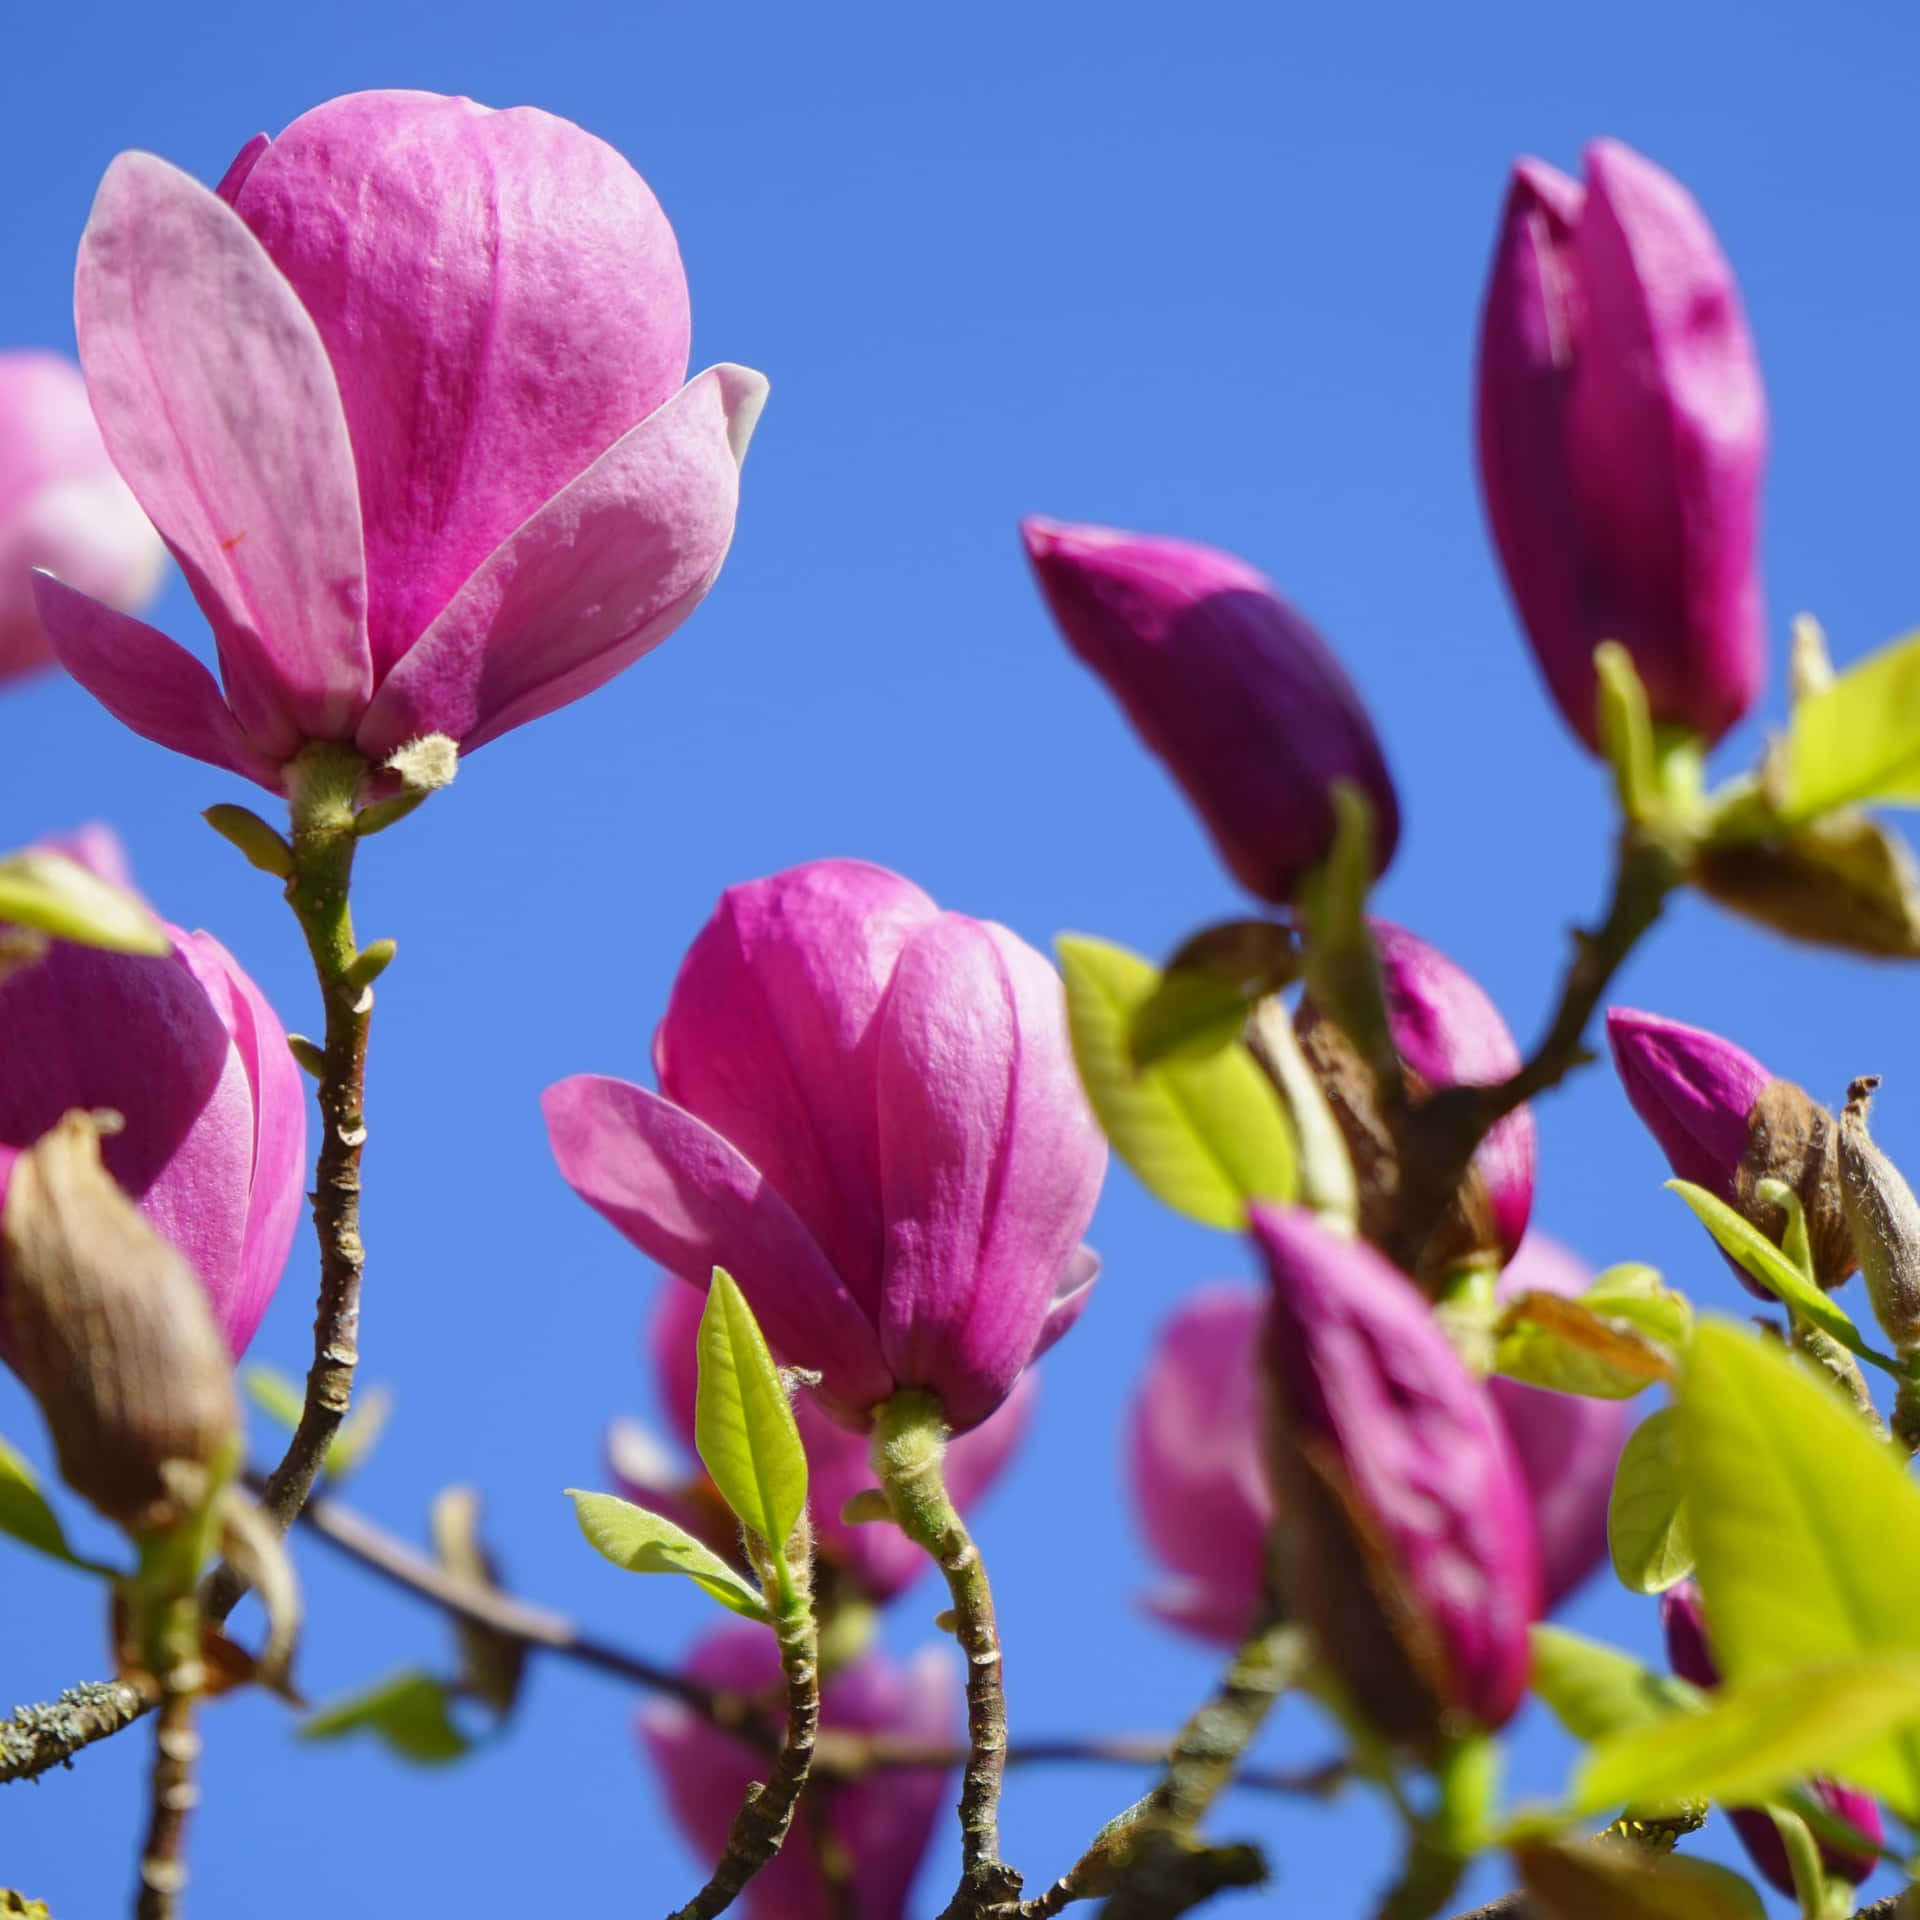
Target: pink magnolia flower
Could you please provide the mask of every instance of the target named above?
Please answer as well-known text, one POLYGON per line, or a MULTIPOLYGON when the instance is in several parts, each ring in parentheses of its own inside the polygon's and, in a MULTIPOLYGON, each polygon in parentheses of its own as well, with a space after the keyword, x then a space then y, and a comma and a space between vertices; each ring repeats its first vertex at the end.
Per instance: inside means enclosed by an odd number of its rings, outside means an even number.
POLYGON ((1103 1178, 1107 1147, 1083 1095, 1067 1037, 1062 989, 1050 963, 1003 927, 942 910, 906 879, 861 861, 823 860, 729 889, 683 961, 653 1047, 660 1095, 607 1077, 580 1075, 549 1088, 542 1102, 559 1168, 576 1191, 655 1261, 700 1287, 719 1264, 733 1273, 779 1355, 822 1374, 821 1399, 853 1428, 902 1387, 931 1392, 956 1432, 980 1425, 1083 1309, 1098 1263, 1080 1243, 1103 1178))
POLYGON ((1526 1480, 1489 1395, 1469 1374, 1414 1284, 1368 1244, 1336 1237, 1305 1210, 1255 1206, 1250 1223, 1271 1280, 1263 1355, 1275 1407, 1270 1461, 1289 1593, 1360 1712, 1387 1738, 1425 1745, 1452 1722, 1499 1728, 1519 1705, 1529 1675, 1528 1627, 1541 1611, 1541 1572, 1526 1480))
POLYGON ((1279 905, 1290 901, 1300 877, 1329 851, 1336 823, 1329 791, 1337 778, 1355 782, 1372 804, 1376 872, 1385 870, 1398 844, 1399 816, 1395 791, 1369 717, 1339 662, 1317 633, 1258 572, 1230 555, 1187 542, 1030 518, 1021 526, 1027 551, 1056 620, 1073 651, 1104 680, 1145 742, 1180 783, 1230 870, 1251 893, 1279 905))
MULTIPOLYGON (((1720 1684, 1720 1672, 1708 1644, 1699 1590, 1688 1580, 1662 1595, 1661 1616, 1670 1666, 1676 1675, 1698 1687, 1713 1689, 1720 1684)), ((1797 1893, 1786 1848, 1771 1818, 1760 1807, 1731 1808, 1728 1812, 1744 1847, 1757 1869, 1780 1892, 1792 1898, 1797 1893)), ((1818 1779, 1811 1783, 1812 1796, 1875 1843, 1885 1838, 1880 1807, 1870 1795, 1832 1780, 1818 1779)), ((1825 1872, 1855 1885, 1869 1878, 1878 1863, 1873 1855, 1849 1853, 1822 1842, 1819 1849, 1825 1872)))
MULTIPOLYGON (((824 1791, 818 1781, 806 1790, 781 1853, 750 1882, 744 1898, 747 1920, 837 1920, 839 1910, 818 1863, 823 1838, 852 1871, 852 1920, 902 1920, 915 1875, 946 1796, 945 1776, 937 1770, 892 1769, 824 1791)), ((649 1753, 661 1773, 674 1819, 703 1859, 716 1862, 749 1783, 765 1777, 766 1756, 676 1701, 643 1708, 639 1723, 649 1753)), ((929 1648, 903 1668, 878 1649, 867 1652, 824 1682, 821 1727, 851 1733, 881 1733, 916 1743, 947 1745, 957 1737, 958 1688, 942 1653, 929 1648)), ((777 1649, 765 1629, 729 1625, 707 1635, 686 1664, 691 1678, 761 1699, 777 1714, 782 1698, 777 1649)))
POLYGON ((1516 165, 1483 308, 1478 363, 1478 452, 1487 512, 1514 600, 1551 694, 1579 738, 1598 747, 1594 650, 1605 639, 1625 645, 1646 685, 1654 717, 1717 739, 1752 706, 1765 677, 1765 639, 1758 568, 1759 506, 1767 436, 1766 402, 1756 354, 1732 270, 1697 203, 1674 178, 1615 140, 1587 148, 1585 186, 1532 158, 1516 165))
MULTIPOLYGON (((740 1527, 702 1472, 685 1464, 695 1449, 696 1334, 705 1299, 701 1292, 669 1276, 664 1280, 651 1321, 648 1344, 667 1421, 685 1451, 678 1457, 631 1422, 617 1422, 609 1434, 609 1461, 632 1499, 686 1527, 725 1555, 737 1555, 740 1527)), ((818 1556, 845 1576, 859 1595, 879 1605, 892 1599, 928 1568, 927 1557, 888 1521, 847 1525, 839 1515, 854 1494, 876 1486, 866 1440, 827 1418, 808 1393, 795 1400, 795 1416, 809 1463, 809 1505, 818 1556)), ((996 1413, 951 1444, 945 1459, 946 1488, 964 1512, 997 1480, 1025 1432, 1037 1386, 1036 1375, 1025 1373, 996 1413)))
MULTIPOLYGON (((71 1109, 112 1109, 125 1124, 102 1141, 104 1164, 157 1229, 190 1259, 235 1357, 246 1348, 282 1274, 303 1201, 306 1164, 306 1089, 280 1023, 260 991, 212 935, 169 928, 175 949, 167 958, 129 955, 55 942, 40 962, 10 976, 0 995, 0 1198, 17 1156, 71 1109)), ((117 842, 98 828, 55 844, 111 880, 125 879, 117 842)))
MULTIPOLYGON (((1633 1419, 1626 1403, 1550 1391, 1496 1376, 1486 1383, 1527 1482, 1538 1539, 1546 1610, 1554 1609, 1608 1560, 1607 1511, 1616 1466, 1633 1419)), ((1530 1290, 1572 1296, 1582 1293, 1592 1278, 1582 1261, 1557 1242, 1537 1231, 1530 1234, 1497 1283, 1501 1299, 1530 1290)))
MULTIPOLYGON (((1218 1645, 1233 1646, 1243 1640, 1261 1594, 1266 1543, 1275 1508, 1262 1439, 1259 1374, 1263 1316, 1261 1295, 1252 1287, 1222 1282, 1196 1291, 1164 1325, 1132 1403, 1127 1442, 1134 1508, 1152 1553, 1173 1578, 1148 1598, 1147 1606, 1157 1617, 1218 1645)), ((1546 1609, 1556 1606, 1588 1578, 1607 1558, 1606 1514, 1613 1473, 1629 1422, 1623 1404, 1583 1399, 1495 1379, 1487 1387, 1526 1483, 1539 1544, 1546 1609)), ((1502 1279, 1501 1290, 1581 1291, 1586 1283, 1585 1269, 1558 1245, 1535 1232, 1502 1279)))
POLYGON ((687 289, 672 231, 645 183, 613 149, 567 122, 525 107, 501 113, 423 92, 369 92, 331 101, 245 148, 215 192, 150 154, 124 153, 109 167, 81 245, 75 296, 81 359, 108 450, 179 561, 212 629, 225 687, 159 633, 54 582, 39 582, 40 611, 62 662, 135 732, 278 789, 284 764, 309 740, 349 740, 376 763, 419 734, 447 734, 468 750, 594 689, 666 637, 712 585, 733 532, 740 461, 766 389, 758 373, 720 365, 684 385, 689 335, 687 289))
POLYGON ((51 351, 0 351, 0 680, 49 665, 54 659, 35 608, 32 573, 40 568, 118 609, 129 611, 147 602, 158 586, 165 556, 161 542, 107 456, 78 367, 51 351))

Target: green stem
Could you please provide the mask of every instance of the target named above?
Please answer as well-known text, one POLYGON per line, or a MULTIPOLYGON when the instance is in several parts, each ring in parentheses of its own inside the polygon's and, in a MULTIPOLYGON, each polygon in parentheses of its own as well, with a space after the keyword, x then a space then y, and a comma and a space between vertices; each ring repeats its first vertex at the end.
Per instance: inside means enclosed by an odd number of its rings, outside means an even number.
POLYGON ((193 1774, 201 1743, 193 1724, 195 1701, 207 1682, 199 1646, 200 1608, 190 1592, 160 1605, 148 1636, 146 1660, 161 1689, 150 1783, 149 1823, 143 1846, 135 1910, 136 1920, 176 1920, 187 1878, 184 1851, 187 1818, 198 1798, 193 1774))
POLYGON ((1020 1877, 1000 1862, 998 1850, 998 1805, 1006 1757, 1007 1731, 1000 1646, 991 1591, 984 1565, 945 1487, 942 1468, 948 1434, 938 1403, 928 1394, 904 1389, 878 1409, 872 1435, 872 1457, 875 1474, 902 1531, 936 1561, 945 1579, 952 1604, 953 1628, 965 1659, 969 1749, 959 1804, 963 1859, 960 1885, 942 1920, 1006 1910, 1019 1897, 1020 1877))
POLYGON ((767 1782, 752 1784, 732 1825, 724 1851, 705 1887, 671 1916, 671 1920, 713 1920, 781 1850, 810 1772, 819 1729, 820 1697, 818 1639, 811 1598, 811 1537, 804 1521, 787 1553, 763 1567, 763 1591, 768 1601, 785 1679, 786 1717, 780 1748, 767 1782))
MULTIPOLYGON (((373 991, 352 973, 358 955, 348 898, 357 838, 354 813, 368 770, 360 754, 342 743, 314 743, 287 766, 293 869, 285 894, 306 939, 325 1009, 325 1036, 318 1099, 323 1127, 312 1200, 320 1253, 320 1281, 312 1361, 300 1420, 284 1457, 269 1477, 260 1505, 284 1533, 308 1499, 349 1407, 355 1371, 364 1257, 359 1218, 361 1157, 365 1139, 364 1080, 373 991)), ((238 1577, 223 1565, 208 1588, 208 1613, 223 1621, 245 1589, 238 1577)))

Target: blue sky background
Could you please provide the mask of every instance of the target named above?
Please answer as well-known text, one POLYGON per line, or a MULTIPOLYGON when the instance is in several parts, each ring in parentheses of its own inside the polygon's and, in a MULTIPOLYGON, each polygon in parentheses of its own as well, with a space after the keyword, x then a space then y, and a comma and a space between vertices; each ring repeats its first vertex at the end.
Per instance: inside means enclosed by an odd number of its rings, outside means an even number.
MULTIPOLYGON (((668 1583, 621 1580, 579 1541, 560 1488, 596 1478, 603 1419, 650 1405, 636 1344, 655 1276, 556 1177, 535 1105, 543 1086, 582 1068, 644 1077, 647 1039, 682 948, 726 883, 826 853, 864 854, 1039 942, 1082 928, 1155 952, 1241 904, 1168 782, 1056 639, 1027 579, 1013 525, 1028 510, 1198 537, 1245 554, 1316 617, 1373 705, 1410 823, 1381 904, 1476 972, 1527 1037, 1547 1005, 1568 922, 1592 910, 1603 878, 1605 792, 1537 689, 1485 540, 1467 446, 1471 337, 1506 166, 1523 149, 1570 167, 1586 137, 1619 134, 1691 183, 1738 267, 1769 379, 1775 433, 1765 557, 1777 658, 1793 611, 1817 610, 1844 659, 1914 624, 1920 200, 1912 18, 1891 4, 1341 5, 696 5, 337 0, 323 7, 74 0, 13 10, 0 75, 0 345, 69 344, 71 256, 98 176, 117 149, 144 146, 214 180, 243 139, 341 91, 402 84, 557 110, 614 142, 647 175, 677 226, 694 291, 695 363, 742 359, 772 377, 732 559, 710 602, 664 650, 597 696, 489 747, 435 803, 364 856, 359 924, 402 950, 381 988, 371 1078, 364 1378, 396 1389, 396 1420, 354 1497, 404 1530, 450 1480, 479 1485, 512 1580, 606 1632, 671 1655, 706 1616, 668 1583)), ((211 1710, 191 1909, 200 1920, 390 1913, 664 1911, 696 1883, 630 1737, 633 1702, 603 1678, 543 1664, 509 1735, 458 1769, 412 1772, 365 1747, 302 1748, 275 1703, 247 1698, 211 1710)), ((1034 1437, 978 1528, 1001 1598, 1015 1734, 1170 1727, 1207 1687, 1212 1661, 1136 1617, 1143 1565, 1116 1470, 1119 1420, 1156 1323, 1195 1282, 1247 1270, 1234 1241, 1172 1219, 1116 1170, 1095 1229, 1108 1266, 1089 1316, 1048 1362, 1034 1437)), ((196 811, 252 790, 128 736, 74 687, 52 680, 0 696, 0 844, 98 816, 118 825, 157 904, 227 940, 298 1029, 318 1018, 295 931, 271 884, 210 835, 196 811)), ((1880 1138, 1920 1162, 1920 1065, 1912 974, 1773 946, 1688 900, 1629 972, 1626 1001, 1718 1026, 1826 1097, 1881 1069, 1880 1138)), ((1604 1070, 1545 1105, 1539 1220, 1596 1262, 1643 1256, 1724 1309, 1740 1304, 1604 1070)), ((148 1747, 137 1735, 86 1754, 73 1774, 0 1791, 0 1878, 74 1920, 125 1910, 148 1747)), ((1217 1910, 1361 1915, 1386 1864, 1388 1829, 1364 1801, 1302 1811, 1239 1795, 1214 1825, 1270 1844, 1279 1887, 1217 1910)), ((317 1698, 443 1650, 439 1622, 305 1545, 304 1685, 317 1698)), ((94 1590, 20 1554, 0 1568, 0 1697, 28 1701, 102 1670, 105 1635, 94 1590)), ((1037 1887, 1145 1782, 1057 1768, 1010 1783, 1004 1839, 1037 1887)), ((297 1374, 306 1365, 313 1262, 304 1237, 254 1351, 297 1374)), ((1595 1583, 1572 1622, 1651 1651, 1653 1607, 1595 1583)), ((1529 1717, 1516 1744, 1515 1788, 1549 1790, 1566 1751, 1529 1717)), ((889 1623, 903 1649, 930 1635, 937 1591, 923 1582, 889 1623)), ((1289 1705, 1265 1749, 1314 1758, 1325 1733, 1289 1705)), ((41 1452, 36 1415, 1 1379, 0 1430, 41 1452)), ((1784 700, 1777 686, 1719 764, 1749 759, 1784 700)), ((916 1910, 937 1911, 955 1858, 944 1832, 916 1910)), ((157 623, 197 639, 192 603, 174 581, 157 623)))

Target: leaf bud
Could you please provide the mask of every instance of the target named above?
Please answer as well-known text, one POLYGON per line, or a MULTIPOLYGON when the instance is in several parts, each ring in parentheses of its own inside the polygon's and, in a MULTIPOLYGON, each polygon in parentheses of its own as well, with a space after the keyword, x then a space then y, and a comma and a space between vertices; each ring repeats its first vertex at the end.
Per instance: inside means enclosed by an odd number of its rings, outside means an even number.
POLYGON ((238 1439, 241 1419, 229 1353, 200 1284, 183 1256, 151 1227, 101 1165, 98 1127, 88 1115, 72 1111, 15 1162, 0 1222, 0 1310, 15 1369, 43 1409, 64 1480, 106 1516, 134 1535, 163 1530, 185 1519, 176 1466, 215 1467, 238 1439))
POLYGON ((1839 1155, 1845 1216, 1877 1320, 1903 1357, 1920 1347, 1920 1206, 1905 1178, 1871 1139, 1866 1122, 1872 1096, 1880 1081, 1876 1074, 1854 1079, 1839 1124, 1839 1155))

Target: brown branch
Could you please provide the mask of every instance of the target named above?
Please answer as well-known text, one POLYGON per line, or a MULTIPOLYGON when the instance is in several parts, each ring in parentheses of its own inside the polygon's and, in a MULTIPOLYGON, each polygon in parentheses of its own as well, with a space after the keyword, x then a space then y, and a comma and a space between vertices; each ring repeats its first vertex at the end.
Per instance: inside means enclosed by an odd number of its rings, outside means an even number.
POLYGON ((157 1704, 158 1696, 125 1682, 84 1683, 64 1691, 54 1702, 16 1707, 12 1718, 0 1722, 0 1784, 36 1777, 56 1767, 70 1767, 74 1756, 84 1748, 131 1725, 157 1704))

